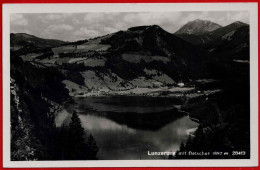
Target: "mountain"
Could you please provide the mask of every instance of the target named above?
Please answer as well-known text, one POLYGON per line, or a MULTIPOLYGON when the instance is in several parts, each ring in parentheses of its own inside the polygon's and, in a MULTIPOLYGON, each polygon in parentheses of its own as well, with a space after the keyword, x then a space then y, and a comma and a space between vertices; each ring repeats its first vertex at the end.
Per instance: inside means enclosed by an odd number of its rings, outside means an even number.
POLYGON ((225 35, 226 34, 236 30, 237 29, 244 26, 248 26, 248 24, 238 21, 234 22, 226 26, 213 31, 210 33, 208 34, 213 36, 211 37, 213 38, 217 38, 225 35))
POLYGON ((196 34, 175 34, 179 37, 193 44, 199 45, 202 44, 207 44, 209 42, 219 38, 220 37, 224 36, 226 34, 230 33, 243 26, 248 26, 248 24, 238 21, 236 21, 224 27, 221 27, 217 29, 210 32, 198 35, 196 34))
MULTIPOLYGON (((106 43, 110 45, 114 52, 118 52, 125 59, 132 58, 131 54, 137 55, 139 58, 143 58, 143 60, 147 60, 152 57, 159 62, 161 60, 167 60, 166 65, 169 65, 167 72, 169 75, 176 76, 176 73, 183 74, 191 76, 195 76, 195 74, 201 74, 203 69, 205 69, 204 65, 208 60, 207 52, 191 44, 186 42, 172 34, 168 33, 159 26, 153 25, 154 26, 138 27, 130 28, 124 32, 119 32, 107 39, 102 42, 106 43)), ((159 69, 165 69, 165 65, 164 68, 159 69)))
POLYGON ((191 34, 195 35, 199 35, 207 33, 213 31, 222 27, 222 26, 218 24, 207 20, 203 20, 197 19, 198 20, 191 21, 184 25, 177 31, 176 30, 175 34, 186 34, 191 35, 191 34))
MULTIPOLYGON (((212 53, 217 54, 220 56, 225 57, 232 59, 239 60, 249 60, 249 45, 250 47, 249 40, 249 26, 244 24, 238 28, 234 30, 233 29, 229 29, 226 34, 223 34, 224 31, 216 38, 208 43, 203 45, 203 49, 204 48, 208 50, 212 53)), ((226 28, 231 28, 232 24, 230 26, 226 28)))
POLYGON ((66 42, 59 40, 49 39, 45 39, 37 37, 36 36, 24 33, 11 33, 10 36, 11 48, 12 50, 16 50, 20 49, 24 47, 39 48, 53 47, 62 45, 62 44, 66 43, 66 42))
POLYGON ((188 83, 195 79, 207 77, 209 73, 208 62, 214 61, 207 51, 188 42, 172 34, 167 32, 157 25, 143 26, 130 28, 127 30, 118 32, 78 43, 67 44, 43 50, 42 49, 23 52, 20 50, 14 53, 25 61, 28 61, 37 67, 44 68, 49 67, 61 69, 64 76, 63 82, 70 91, 71 95, 85 94, 92 95, 96 95, 96 92, 109 93, 122 93, 138 92, 138 87, 148 88, 148 91, 155 87, 177 86, 178 82, 188 83))

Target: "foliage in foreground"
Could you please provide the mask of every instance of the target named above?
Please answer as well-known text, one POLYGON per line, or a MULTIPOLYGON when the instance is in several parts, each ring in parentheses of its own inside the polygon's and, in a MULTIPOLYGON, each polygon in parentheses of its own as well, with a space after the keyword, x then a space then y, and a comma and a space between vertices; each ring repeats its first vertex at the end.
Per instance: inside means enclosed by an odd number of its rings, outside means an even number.
POLYGON ((54 118, 55 111, 62 103, 68 99, 68 92, 61 82, 63 78, 59 71, 53 68, 46 69, 34 67, 29 63, 24 62, 19 58, 13 54, 11 56, 11 77, 13 81, 11 92, 11 161, 34 160, 76 160, 97 159, 98 148, 95 141, 94 137, 90 135, 87 137, 81 125, 81 123, 76 113, 73 113, 72 119, 70 125, 67 127, 56 128, 54 118))

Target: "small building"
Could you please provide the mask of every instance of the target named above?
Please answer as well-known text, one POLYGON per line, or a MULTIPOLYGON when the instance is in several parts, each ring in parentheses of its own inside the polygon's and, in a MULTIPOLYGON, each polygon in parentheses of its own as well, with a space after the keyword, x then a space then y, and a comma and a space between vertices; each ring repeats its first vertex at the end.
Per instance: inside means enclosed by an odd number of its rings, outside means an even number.
POLYGON ((177 85, 180 87, 184 87, 185 84, 183 82, 179 82, 177 85))

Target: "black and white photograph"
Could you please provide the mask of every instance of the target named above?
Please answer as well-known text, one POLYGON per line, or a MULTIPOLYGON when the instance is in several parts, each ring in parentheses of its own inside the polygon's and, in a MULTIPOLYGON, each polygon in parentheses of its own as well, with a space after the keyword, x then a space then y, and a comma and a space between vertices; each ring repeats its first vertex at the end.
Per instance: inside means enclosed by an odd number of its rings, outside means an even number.
POLYGON ((65 161, 95 161, 97 166, 103 160, 163 160, 167 161, 192 160, 236 160, 240 161, 252 159, 252 141, 253 125, 257 126, 252 120, 257 121, 257 111, 252 108, 252 93, 258 93, 252 89, 252 72, 252 61, 257 64, 257 53, 251 52, 252 46, 250 39, 254 33, 257 38, 257 32, 251 32, 252 14, 249 10, 217 10, 192 10, 183 8, 178 10, 154 11, 107 11, 53 12, 53 9, 48 12, 13 12, 9 14, 8 37, 9 76, 5 80, 9 85, 9 114, 9 121, 5 121, 10 133, 6 139, 10 147, 7 159, 11 162, 65 161))

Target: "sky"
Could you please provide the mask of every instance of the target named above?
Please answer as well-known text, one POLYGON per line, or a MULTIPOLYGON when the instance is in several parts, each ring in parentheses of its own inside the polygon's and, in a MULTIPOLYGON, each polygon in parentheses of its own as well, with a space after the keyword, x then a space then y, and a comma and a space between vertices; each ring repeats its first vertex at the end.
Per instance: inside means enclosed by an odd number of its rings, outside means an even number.
POLYGON ((249 24, 249 13, 245 11, 209 11, 197 12, 187 11, 185 12, 116 12, 104 13, 100 12, 82 13, 27 13, 11 14, 10 19, 10 28, 11 33, 26 33, 34 35, 38 37, 49 39, 57 39, 67 41, 74 41, 92 38, 108 34, 122 30, 126 30, 130 27, 144 25, 158 25, 168 32, 173 33, 177 31, 182 26, 188 22, 197 19, 209 20, 224 26, 236 21, 241 21, 249 24))

